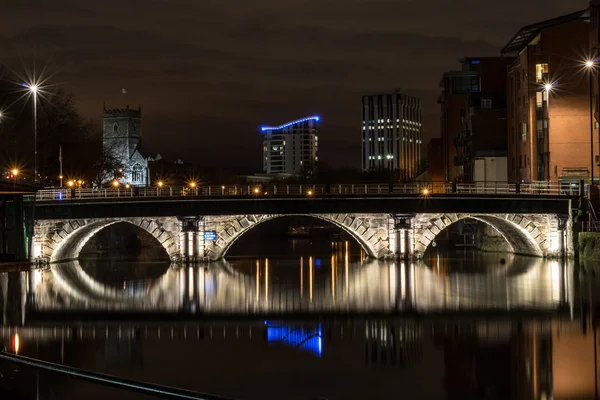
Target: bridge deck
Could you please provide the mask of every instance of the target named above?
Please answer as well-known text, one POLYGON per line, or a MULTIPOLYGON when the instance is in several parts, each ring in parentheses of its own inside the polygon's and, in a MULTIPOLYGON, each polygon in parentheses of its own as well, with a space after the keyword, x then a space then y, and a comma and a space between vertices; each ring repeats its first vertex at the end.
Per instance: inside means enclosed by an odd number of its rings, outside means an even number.
POLYGON ((35 214, 36 220, 51 219, 65 219, 144 217, 190 216, 203 215, 278 214, 292 215, 342 213, 379 213, 402 214, 427 213, 512 214, 552 214, 567 215, 576 204, 574 196, 511 194, 469 194, 399 195, 387 193, 383 194, 341 195, 329 194, 307 196, 303 195, 219 196, 207 197, 185 196, 151 197, 87 198, 65 200, 37 200, 35 214))

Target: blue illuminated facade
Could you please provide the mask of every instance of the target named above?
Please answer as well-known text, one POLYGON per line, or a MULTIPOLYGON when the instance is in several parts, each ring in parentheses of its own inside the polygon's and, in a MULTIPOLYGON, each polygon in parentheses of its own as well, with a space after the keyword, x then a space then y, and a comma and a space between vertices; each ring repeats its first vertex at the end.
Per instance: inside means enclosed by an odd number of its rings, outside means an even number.
POLYGON ((263 149, 263 172, 270 175, 276 175, 310 177, 316 173, 318 161, 318 137, 317 124, 320 120, 320 116, 310 116, 276 126, 263 126, 259 129, 264 136, 263 149))
POLYGON ((264 321, 267 328, 267 341, 270 343, 280 343, 293 348, 304 350, 321 357, 323 348, 322 341, 322 329, 320 324, 316 327, 311 327, 295 326, 273 321, 264 321))

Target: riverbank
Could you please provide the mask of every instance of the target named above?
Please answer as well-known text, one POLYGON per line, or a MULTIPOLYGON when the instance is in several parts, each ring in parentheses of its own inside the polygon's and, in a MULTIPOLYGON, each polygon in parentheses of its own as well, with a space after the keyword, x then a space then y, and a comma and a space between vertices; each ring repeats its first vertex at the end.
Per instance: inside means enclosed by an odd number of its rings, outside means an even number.
POLYGON ((583 232, 579 234, 578 238, 579 250, 579 256, 580 260, 593 261, 600 261, 600 232, 583 232))

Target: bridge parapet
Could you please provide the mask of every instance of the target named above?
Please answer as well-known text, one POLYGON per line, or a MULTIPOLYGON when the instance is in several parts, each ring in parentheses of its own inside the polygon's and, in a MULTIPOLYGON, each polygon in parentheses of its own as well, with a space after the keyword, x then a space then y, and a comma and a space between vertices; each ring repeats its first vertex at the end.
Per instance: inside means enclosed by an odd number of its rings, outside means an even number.
POLYGON ((380 183, 358 184, 314 184, 310 185, 296 184, 289 185, 275 184, 245 185, 205 185, 190 187, 177 186, 145 187, 135 187, 123 186, 107 188, 83 188, 47 189, 38 191, 36 197, 37 201, 53 201, 118 198, 122 200, 141 198, 195 197, 268 197, 305 196, 312 197, 330 195, 358 196, 373 195, 413 195, 426 196, 442 194, 481 195, 511 195, 572 196, 587 195, 587 189, 581 185, 573 186, 569 184, 544 182, 525 184, 513 184, 505 182, 448 183, 444 182, 418 182, 416 183, 380 183))

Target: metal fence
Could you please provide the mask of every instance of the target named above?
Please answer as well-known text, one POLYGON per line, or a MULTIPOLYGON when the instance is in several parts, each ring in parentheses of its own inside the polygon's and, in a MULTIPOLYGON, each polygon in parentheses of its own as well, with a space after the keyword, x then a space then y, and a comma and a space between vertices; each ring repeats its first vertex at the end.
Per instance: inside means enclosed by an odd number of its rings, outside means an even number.
POLYGON ((37 192, 37 201, 54 201, 78 199, 171 197, 227 197, 272 196, 276 197, 297 196, 358 195, 417 195, 426 196, 439 194, 526 195, 545 195, 570 196, 587 195, 587 186, 562 183, 539 183, 517 184, 502 182, 459 183, 431 182, 421 182, 419 183, 343 184, 288 184, 226 185, 201 185, 193 187, 172 186, 152 187, 128 187, 124 186, 107 188, 76 188, 44 189, 37 192))
POLYGON ((584 221, 586 222, 582 222, 582 232, 600 232, 600 221, 584 221))

